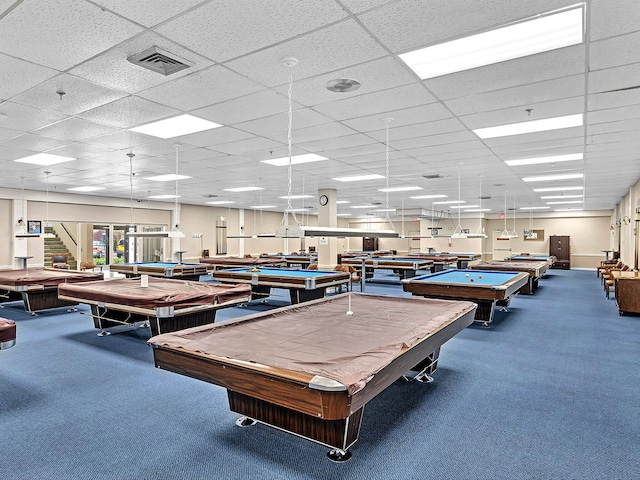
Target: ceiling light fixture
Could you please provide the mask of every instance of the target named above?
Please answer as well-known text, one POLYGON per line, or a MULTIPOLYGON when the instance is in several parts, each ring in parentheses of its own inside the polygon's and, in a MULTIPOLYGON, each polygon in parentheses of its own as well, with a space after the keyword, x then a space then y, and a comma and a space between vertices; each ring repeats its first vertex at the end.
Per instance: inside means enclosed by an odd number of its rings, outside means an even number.
POLYGON ((341 177, 337 177, 332 179, 341 182, 346 182, 361 181, 381 179, 385 177, 378 174, 367 174, 365 175, 361 175, 341 177))
POLYGON ((221 127, 223 125, 187 114, 183 114, 178 116, 146 124, 129 129, 131 131, 165 139, 181 136, 221 127))
POLYGON ((378 189, 378 191, 383 192, 396 192, 411 191, 422 190, 422 187, 416 186, 406 186, 404 187, 392 187, 388 188, 378 189))
POLYGON ((533 189, 533 192, 545 192, 566 191, 579 191, 584 189, 584 187, 582 186, 571 186, 569 187, 551 187, 537 188, 533 189))
POLYGON ((558 199, 577 198, 582 198, 585 196, 581 194, 578 195, 559 195, 541 196, 540 198, 544 200, 558 199))
POLYGON ((45 153, 39 153, 37 154, 21 158, 14 160, 15 162, 32 164, 44 166, 49 166, 57 164, 71 161, 76 160, 76 158, 56 155, 45 153))
POLYGON ((431 195, 427 195, 413 196, 409 197, 412 199, 428 199, 443 198, 447 198, 447 195, 441 194, 435 194, 431 195))
MULTIPOLYGON (((291 156, 291 165, 300 164, 316 162, 326 160, 328 160, 328 158, 315 154, 301 154, 303 155, 291 156)), ((264 163, 275 166, 287 166, 289 163, 289 157, 283 157, 281 158, 272 159, 266 160, 261 160, 262 163, 264 163)))
POLYGON ((190 176, 180 175, 176 174, 168 174, 151 177, 146 177, 145 180, 158 181, 158 182, 177 181, 179 180, 193 178, 190 176))
POLYGON ((237 202, 226 200, 221 200, 219 201, 213 201, 205 202, 206 204, 215 205, 222 205, 233 204, 237 202))
POLYGON ((246 187, 238 187, 222 189, 225 191, 234 192, 245 192, 263 190, 265 189, 262 187, 258 187, 248 186, 246 187))
POLYGON ((521 180, 528 182, 550 181, 565 180, 580 179, 584 177, 584 174, 580 173, 578 174, 568 174, 548 175, 542 176, 526 177, 521 180))
POLYGON ((583 4, 566 10, 550 12, 497 28, 493 30, 398 55, 421 79, 426 79, 540 53, 582 43, 584 36, 583 18, 584 14, 583 4))
POLYGON ((92 186, 79 186, 81 187, 76 187, 68 188, 67 191, 86 192, 91 192, 95 191, 104 190, 105 188, 106 187, 92 186))
POLYGON ((509 166, 518 166, 539 164, 554 163, 569 161, 583 160, 585 156, 581 153, 577 153, 573 154, 560 155, 541 157, 531 158, 512 160, 507 160, 503 162, 509 166))
POLYGON ((482 139, 486 139, 514 135, 518 135, 546 131, 583 126, 583 113, 577 114, 564 116, 544 119, 496 126, 476 129, 472 131, 482 139))

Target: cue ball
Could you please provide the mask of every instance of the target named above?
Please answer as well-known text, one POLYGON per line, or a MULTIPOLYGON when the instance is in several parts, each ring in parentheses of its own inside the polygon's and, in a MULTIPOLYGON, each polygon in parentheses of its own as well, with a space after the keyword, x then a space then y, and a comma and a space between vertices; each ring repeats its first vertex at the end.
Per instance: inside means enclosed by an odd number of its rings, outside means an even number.
POLYGON ((466 277, 469 277, 469 274, 465 274, 466 277))
POLYGON ((470 278, 470 282, 474 282, 474 279, 472 278, 470 278))

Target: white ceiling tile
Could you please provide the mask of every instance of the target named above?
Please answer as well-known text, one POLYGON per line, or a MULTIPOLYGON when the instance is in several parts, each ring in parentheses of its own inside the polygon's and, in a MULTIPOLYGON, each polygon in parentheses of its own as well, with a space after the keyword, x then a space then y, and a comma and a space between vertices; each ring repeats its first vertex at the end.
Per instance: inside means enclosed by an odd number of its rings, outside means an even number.
POLYGON ((440 103, 431 103, 429 104, 395 110, 346 120, 343 123, 360 132, 368 132, 375 131, 385 128, 384 118, 393 118, 392 124, 394 128, 407 125, 420 124, 453 117, 451 112, 440 103))
POLYGON ((593 41, 638 30, 638 26, 640 23, 640 3, 635 0, 591 0, 590 28, 589 33, 593 41))
POLYGON ((488 92, 465 96, 445 101, 444 103, 455 115, 466 115, 513 107, 528 108, 533 102, 540 103, 553 100, 584 95, 585 85, 584 75, 572 75, 572 76, 544 81, 488 92))
MULTIPOLYGON (((321 125, 298 129, 293 130, 292 135, 293 142, 299 146, 305 143, 323 139, 334 138, 356 134, 357 132, 341 123, 333 122, 321 125)), ((269 135, 267 136, 281 143, 287 144, 287 132, 285 131, 277 134, 269 135)))
POLYGON ((141 97, 157 102, 162 103, 183 111, 188 111, 225 101, 249 93, 256 92, 265 88, 243 76, 237 74, 220 65, 216 65, 207 69, 198 71, 186 76, 162 84, 140 93, 141 97))
POLYGON ((272 0, 268 2, 256 2, 252 0, 237 0, 233 2, 215 2, 206 4, 157 28, 158 33, 173 39, 187 47, 218 62, 224 61, 302 34, 345 17, 346 13, 332 0, 316 0, 312 2, 294 2, 283 0, 272 0))
POLYGON ((640 63, 628 65, 591 72, 589 76, 589 93, 593 93, 606 92, 620 90, 631 88, 638 88, 640 85, 640 63))
POLYGON ((389 144, 393 147, 405 150, 409 150, 421 147, 448 144, 462 142, 474 141, 478 136, 467 130, 462 131, 458 131, 434 135, 429 135, 399 140, 395 140, 389 144))
POLYGON ((20 149, 39 152, 40 151, 44 151, 59 147, 65 144, 65 141, 53 138, 29 133, 24 134, 2 143, 4 147, 20 149))
POLYGON ((364 31, 357 22, 349 19, 316 32, 311 33, 243 57, 228 63, 228 67, 263 84, 270 86, 286 84, 289 78, 289 67, 283 64, 283 58, 294 57, 299 63, 292 68, 292 75, 294 80, 303 79, 386 56, 387 52, 364 31))
POLYGON ((640 30, 636 32, 607 39, 595 42, 591 42, 589 52, 590 61, 589 63, 592 71, 616 66, 620 66, 639 62, 638 52, 640 51, 640 30))
MULTIPOLYGON (((192 111, 194 115, 225 125, 230 125, 258 118, 266 117, 274 114, 274 112, 284 112, 288 111, 288 99, 271 90, 263 90, 263 91, 244 96, 218 104, 192 111)), ((300 108, 297 104, 293 108, 300 108)))
POLYGON ((18 104, 11 102, 0 103, 0 113, 6 115, 6 118, 0 120, 0 126, 5 126, 22 131, 29 131, 63 120, 68 116, 58 113, 18 104))
POLYGON ((66 141, 81 141, 100 136, 117 131, 117 128, 105 125, 93 123, 77 117, 72 117, 42 128, 35 131, 36 134, 66 141))
MULTIPOLYGON (((0 126, 0 143, 20 135, 22 133, 21 131, 8 128, 5 128, 0 126)), ((5 121, 7 120, 1 120, 0 118, 0 125, 3 125, 4 123, 8 124, 10 123, 5 121)), ((0 108, 0 113, 2 113, 1 106, 0 108)))
POLYGON ((317 106, 316 109, 328 116, 340 120, 352 119, 357 117, 385 113, 404 108, 408 108, 433 102, 435 100, 433 96, 426 91, 423 87, 417 84, 413 84, 351 98, 317 106))
POLYGON ((94 56, 129 37, 140 33, 143 29, 90 3, 71 0, 58 0, 52 3, 28 0, 21 3, 6 16, 0 20, 0 30, 4 33, 0 37, 0 52, 55 69, 63 71, 94 56))
POLYGON ((132 2, 129 0, 96 0, 95 3, 118 14, 135 21, 147 27, 152 27, 190 9, 196 5, 202 3, 202 0, 181 0, 179 3, 174 0, 139 0, 132 2))
POLYGON ((588 116, 589 122, 591 124, 607 123, 613 121, 634 119, 638 119, 638 108, 635 104, 630 106, 624 106, 616 108, 612 108, 590 112, 588 116))
POLYGON ((235 128, 222 126, 218 128, 211 129, 200 132, 172 138, 175 141, 181 143, 185 143, 201 147, 205 147, 222 143, 227 143, 240 140, 252 138, 252 134, 244 132, 235 128))
POLYGON ((630 119, 590 125, 587 129, 587 135, 594 135, 606 133, 614 133, 616 132, 625 133, 629 136, 630 131, 640 130, 640 118, 637 118, 630 119))
POLYGON ((640 88, 638 89, 617 91, 604 93, 592 94, 588 96, 588 108, 589 112, 596 110, 640 104, 640 88))
POLYGON ((255 137, 250 139, 246 139, 241 141, 219 144, 215 146, 215 150, 225 153, 234 155, 237 154, 243 154, 249 152, 264 152, 265 155, 272 149, 283 144, 266 138, 255 137))
POLYGON ((13 98, 15 102, 52 111, 56 111, 68 115, 74 115, 83 112, 124 97, 126 93, 120 92, 100 86, 88 81, 66 74, 61 74, 13 98))
POLYGON ((585 103, 584 96, 576 96, 574 97, 532 104, 520 105, 520 106, 463 116, 459 118, 468 128, 472 129, 523 122, 531 121, 581 113, 583 112, 585 103), (533 109, 527 113, 526 109, 533 109))
MULTIPOLYGON (((284 112, 278 114, 252 120, 235 124, 234 127, 244 131, 259 135, 267 136, 288 131, 288 112, 284 112)), ((293 120, 293 125, 295 129, 303 129, 307 127, 329 123, 333 120, 309 108, 299 108, 293 110, 292 114, 293 120)))
MULTIPOLYGON (((395 146, 395 142, 400 140, 412 138, 421 137, 465 130, 467 128, 457 119, 452 118, 443 120, 425 123, 415 124, 394 128, 395 119, 389 123, 389 140, 390 144, 395 146)), ((369 132, 368 135, 380 141, 386 141, 386 129, 382 129, 374 132, 369 132)))
POLYGON ((352 135, 331 138, 302 143, 297 143, 297 146, 303 149, 315 152, 329 151, 338 148, 345 148, 356 147, 377 142, 370 137, 362 134, 356 134, 352 135))
POLYGON ((182 112, 136 96, 129 96, 79 114, 78 116, 84 119, 94 122, 120 128, 129 128, 142 125, 147 123, 181 114, 182 112))
MULTIPOLYGON (((15 58, 0 53, 0 71, 2 75, 0 83, 0 98, 8 99, 58 74, 56 70, 41 66, 15 58)), ((0 20, 0 29, 2 24, 0 20)))

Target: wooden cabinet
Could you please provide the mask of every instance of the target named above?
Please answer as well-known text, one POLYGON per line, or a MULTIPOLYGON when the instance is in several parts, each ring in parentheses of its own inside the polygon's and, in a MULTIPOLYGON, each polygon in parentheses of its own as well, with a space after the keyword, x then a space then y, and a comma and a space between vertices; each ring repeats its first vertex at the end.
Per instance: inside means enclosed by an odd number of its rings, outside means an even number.
POLYGON ((640 277, 636 278, 619 278, 615 279, 615 296, 620 316, 624 313, 632 313, 636 314, 640 313, 640 277))
POLYGON ((549 255, 554 255, 557 259, 552 268, 565 269, 570 269, 571 258, 570 241, 570 236, 554 235, 549 237, 549 255))

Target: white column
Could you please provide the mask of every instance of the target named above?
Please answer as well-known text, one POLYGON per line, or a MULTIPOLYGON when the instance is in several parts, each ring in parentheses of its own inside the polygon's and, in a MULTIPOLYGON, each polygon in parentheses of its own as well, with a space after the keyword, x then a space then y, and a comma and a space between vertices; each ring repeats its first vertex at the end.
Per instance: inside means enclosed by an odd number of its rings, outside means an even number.
MULTIPOLYGON (((318 192, 318 226, 323 227, 337 227, 337 204, 336 206, 337 193, 335 189, 320 189, 318 192)), ((318 267, 320 270, 325 269, 331 270, 337 265, 337 239, 334 237, 320 237, 318 240, 318 267)))

